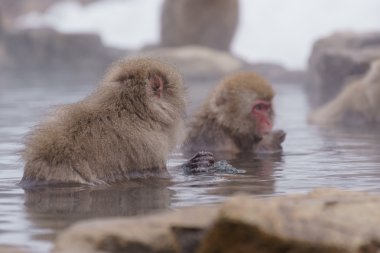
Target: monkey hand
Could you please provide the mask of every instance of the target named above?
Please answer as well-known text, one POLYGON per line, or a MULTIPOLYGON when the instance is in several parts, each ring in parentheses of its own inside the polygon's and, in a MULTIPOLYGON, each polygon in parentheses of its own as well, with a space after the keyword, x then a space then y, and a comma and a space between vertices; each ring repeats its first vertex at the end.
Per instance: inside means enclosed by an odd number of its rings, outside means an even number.
POLYGON ((258 144, 254 151, 256 153, 273 153, 278 152, 282 150, 282 145, 281 145, 284 141, 286 137, 286 133, 282 130, 275 130, 263 136, 262 135, 262 139, 258 144))
POLYGON ((181 166, 185 174, 191 175, 198 174, 206 174, 210 175, 217 174, 244 174, 245 172, 244 170, 240 170, 235 168, 231 165, 225 160, 223 160, 216 162, 215 161, 213 154, 209 152, 201 151, 194 156, 186 163, 181 166))
POLYGON ((211 152, 201 151, 197 153, 184 164, 182 166, 183 169, 189 174, 197 173, 206 171, 207 169, 208 168, 213 166, 215 161, 214 156, 211 152))
POLYGON ((209 152, 203 151, 201 151, 196 154, 184 164, 181 166, 187 175, 188 174, 194 174, 204 172, 214 165, 215 161, 213 154, 209 152))

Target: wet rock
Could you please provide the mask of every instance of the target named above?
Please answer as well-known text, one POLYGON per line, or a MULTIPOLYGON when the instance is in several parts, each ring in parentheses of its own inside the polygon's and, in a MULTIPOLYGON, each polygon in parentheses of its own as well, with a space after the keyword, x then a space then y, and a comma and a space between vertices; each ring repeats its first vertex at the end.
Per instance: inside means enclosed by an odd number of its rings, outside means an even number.
POLYGON ((379 60, 372 62, 370 69, 365 76, 357 81, 353 82, 346 86, 343 90, 334 100, 312 113, 310 117, 310 122, 322 125, 333 125, 337 124, 352 125, 380 125, 380 120, 380 57, 379 60))
POLYGON ((152 216, 133 218, 116 218, 83 222, 74 225, 67 230, 58 237, 53 252, 58 253, 72 253, 139 252, 195 252, 201 253, 218 252, 235 252, 246 253, 259 252, 263 253, 304 252, 316 252, 320 253, 329 252, 348 252, 375 253, 380 251, 380 211, 380 196, 358 192, 349 192, 333 189, 319 189, 305 195, 297 195, 268 198, 258 198, 250 196, 240 196, 234 197, 219 206, 189 208, 152 216))
POLYGON ((198 208, 191 208, 147 217, 145 216, 134 218, 115 218, 77 223, 62 234, 61 234, 56 242, 53 252, 66 253, 124 252, 138 253, 149 252, 151 253, 156 252, 182 252, 187 253, 194 252, 194 249, 198 248, 200 240, 204 234, 204 228, 210 225, 217 213, 217 209, 209 207, 200 207, 198 208))
POLYGON ((72 83, 75 85, 83 83, 96 83, 100 78, 108 67, 111 62, 125 55, 127 51, 123 51, 105 47, 102 42, 99 36, 94 34, 63 34, 47 28, 31 29, 14 32, 9 32, 2 38, 2 44, 8 58, 7 63, 7 68, 1 69, 1 77, 3 83, 8 82, 22 83, 26 85, 45 83, 62 84, 66 85, 72 83))
POLYGON ((348 81, 360 77, 367 72, 372 61, 380 57, 380 33, 365 33, 361 34, 348 32, 346 33, 337 33, 319 40, 314 44, 311 55, 309 59, 308 70, 309 81, 308 92, 312 107, 317 107, 324 104, 334 98, 342 89, 348 81))
POLYGON ((222 50, 229 50, 231 42, 235 34, 238 23, 239 5, 237 0, 220 0, 216 1, 212 0, 166 0, 163 5, 161 17, 161 45, 170 47, 175 46, 200 45, 222 50))

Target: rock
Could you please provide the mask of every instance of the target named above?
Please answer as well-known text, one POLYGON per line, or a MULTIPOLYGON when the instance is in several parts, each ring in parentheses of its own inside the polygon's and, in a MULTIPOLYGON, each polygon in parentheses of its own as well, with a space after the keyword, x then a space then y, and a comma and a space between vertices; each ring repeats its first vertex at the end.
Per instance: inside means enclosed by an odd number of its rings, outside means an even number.
POLYGON ((175 66, 183 75, 185 79, 190 82, 196 82, 208 80, 218 80, 224 76, 231 73, 242 69, 246 63, 242 60, 237 58, 226 52, 221 51, 205 47, 193 46, 187 46, 183 47, 163 48, 148 49, 137 53, 139 55, 152 57, 161 59, 175 66))
POLYGON ((279 64, 273 63, 251 63, 246 66, 244 70, 252 70, 264 77, 269 81, 275 83, 287 83, 302 84, 306 83, 307 77, 306 71, 302 70, 288 70, 283 66, 279 64))
POLYGON ((161 17, 161 45, 165 47, 177 46, 198 45, 205 46, 221 50, 229 50, 231 42, 235 34, 238 23, 239 4, 238 0, 166 0, 163 5, 161 17))
POLYGON ((236 197, 225 203, 221 208, 220 216, 203 240, 199 253, 214 252, 222 253, 227 252, 237 252, 244 253, 259 252, 263 253, 302 252, 308 253, 313 252, 380 252, 380 229, 378 225, 380 221, 380 196, 356 192, 347 192, 336 190, 320 189, 305 195, 288 196, 262 199, 257 199, 247 196, 236 197))
MULTIPOLYGON (((0 0, 0 13, 4 18, 4 22, 6 27, 12 27, 15 19, 24 14, 31 12, 43 12, 55 4, 65 0, 24 0, 20 1, 10 0, 0 0)), ((92 2, 99 0, 73 0, 85 4, 92 2)))
POLYGON ((74 225, 58 237, 53 252, 60 253, 80 253, 131 252, 131 253, 156 252, 166 253, 177 252, 189 253, 194 251, 199 245, 200 240, 204 234, 204 228, 209 226, 217 213, 217 209, 209 207, 201 207, 197 208, 193 208, 145 217, 145 216, 134 218, 111 218, 86 222, 81 222, 74 225))
POLYGON ((0 253, 34 253, 28 249, 12 246, 4 245, 0 245, 0 253))
POLYGON ((8 57, 8 68, 1 75, 1 79, 11 80, 12 82, 28 84, 33 83, 61 83, 65 84, 72 83, 76 85, 79 83, 97 83, 111 62, 125 55, 126 51, 119 50, 108 48, 103 45, 99 36, 94 34, 65 34, 57 32, 51 29, 44 28, 40 29, 33 29, 23 30, 6 34, 3 40, 3 45, 8 57))
POLYGON ((343 89, 343 91, 333 100, 321 108, 312 113, 310 117, 310 122, 322 125, 334 125, 338 124, 351 125, 380 125, 380 119, 380 57, 379 60, 372 62, 370 69, 364 77, 357 81, 351 83, 343 89))
POLYGON ((266 198, 260 198, 249 196, 237 196, 230 199, 223 204, 212 207, 197 207, 184 209, 151 216, 132 218, 115 218, 82 222, 74 225, 58 236, 53 252, 58 253, 74 253, 78 252, 91 253, 121 252, 132 253, 178 252, 185 253, 195 252, 202 253, 216 252, 220 253, 231 252, 249 253, 253 252, 268 253, 299 252, 316 252, 320 253, 329 252, 362 252, 375 253, 380 251, 380 211, 380 195, 358 192, 350 192, 334 189, 319 189, 307 194, 266 198))
POLYGON ((360 34, 359 33, 336 33, 328 37, 320 39, 314 44, 309 61, 308 68, 309 84, 307 89, 312 107, 316 107, 324 104, 334 98, 341 90, 348 80, 359 77, 366 73, 369 68, 370 63, 374 60, 380 57, 380 33, 366 33, 360 34))
POLYGON ((249 63, 227 52, 199 46, 186 46, 182 47, 166 47, 162 48, 158 47, 149 47, 135 54, 140 55, 159 58, 172 64, 182 73, 186 81, 192 83, 196 83, 213 82, 213 85, 229 74, 240 71, 254 71, 261 75, 265 78, 272 82, 288 82, 303 83, 305 79, 305 73, 302 71, 290 71, 278 64, 272 63, 249 63))

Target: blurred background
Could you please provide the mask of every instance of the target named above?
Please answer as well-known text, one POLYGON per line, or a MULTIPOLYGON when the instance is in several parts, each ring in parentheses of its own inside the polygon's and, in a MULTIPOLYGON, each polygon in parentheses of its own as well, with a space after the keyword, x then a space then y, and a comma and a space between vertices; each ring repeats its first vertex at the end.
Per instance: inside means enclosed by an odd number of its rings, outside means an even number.
POLYGON ((289 0, 285 1, 269 0, 210 0, 206 1, 142 0, 80 0, 74 1, 52 0, 0 0, 0 83, 2 87, 17 84, 31 85, 49 82, 49 85, 92 83, 97 83, 107 67, 113 60, 130 55, 139 54, 147 54, 163 58, 174 63, 190 82, 206 79, 214 81, 227 74, 243 69, 255 70, 270 80, 276 82, 289 82, 307 84, 313 95, 310 99, 311 105, 320 106, 337 95, 348 76, 364 74, 372 60, 379 56, 378 50, 369 56, 362 54, 354 60, 346 56, 353 50, 360 51, 364 44, 366 48, 379 46, 380 4, 379 0, 321 0, 317 1, 289 0), (335 51, 334 57, 348 61, 338 65, 326 55, 327 50, 331 56, 331 50, 335 51), (329 69, 339 69, 335 77, 318 67, 321 63, 329 69), (361 57, 359 67, 354 64, 361 57), (326 41, 323 45, 316 43, 321 40, 326 41), (368 65, 363 68, 363 62, 368 65))

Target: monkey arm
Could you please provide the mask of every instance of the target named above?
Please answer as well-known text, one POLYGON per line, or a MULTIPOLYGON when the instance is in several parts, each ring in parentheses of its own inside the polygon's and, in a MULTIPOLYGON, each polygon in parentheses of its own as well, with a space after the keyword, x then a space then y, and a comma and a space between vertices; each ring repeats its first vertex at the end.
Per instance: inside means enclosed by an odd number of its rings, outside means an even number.
POLYGON ((204 173, 207 174, 238 174, 245 173, 245 171, 236 169, 225 160, 215 162, 213 154, 209 152, 201 151, 196 154, 191 158, 187 162, 180 166, 185 174, 189 175, 200 174, 204 173))

